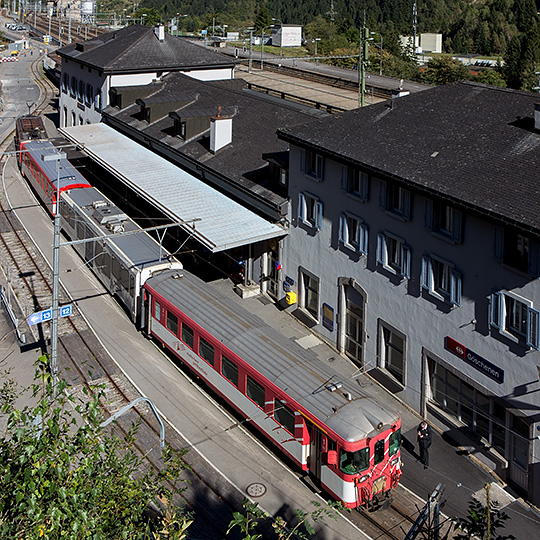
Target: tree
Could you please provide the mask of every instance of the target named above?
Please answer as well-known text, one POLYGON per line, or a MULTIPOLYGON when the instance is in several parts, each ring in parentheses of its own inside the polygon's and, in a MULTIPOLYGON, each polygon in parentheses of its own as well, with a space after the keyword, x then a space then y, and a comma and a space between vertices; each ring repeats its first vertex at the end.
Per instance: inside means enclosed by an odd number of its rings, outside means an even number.
POLYGON ((267 27, 272 25, 272 18, 269 13, 267 7, 263 4, 258 11, 254 22, 255 26, 256 32, 262 32, 263 28, 267 27))
MULTIPOLYGON (((322 521, 327 517, 337 520, 338 510, 343 506, 338 502, 329 502, 324 506, 317 502, 312 502, 317 509, 308 513, 297 509, 296 514, 299 521, 293 526, 289 525, 284 519, 278 516, 273 521, 272 526, 277 534, 279 540, 289 540, 292 538, 298 538, 301 540, 306 540, 316 532, 310 522, 316 523, 322 521)), ((269 518, 270 516, 260 509, 258 503, 254 503, 245 497, 243 503, 243 507, 245 514, 241 512, 234 512, 227 534, 235 527, 239 526, 246 540, 258 540, 263 536, 255 531, 260 520, 269 518)))
POLYGON ((102 420, 100 401, 104 396, 102 388, 96 388, 92 396, 85 387, 83 401, 77 401, 65 382, 60 381, 55 392, 47 372, 47 356, 42 356, 40 361, 35 383, 24 395, 35 405, 16 408, 15 404, 23 392, 10 383, 4 382, 0 390, 0 420, 4 428, 0 442, 0 537, 18 539, 46 539, 148 538, 149 527, 155 527, 157 538, 181 539, 190 519, 175 507, 173 500, 181 490, 180 474, 186 467, 182 458, 183 453, 168 448, 164 455, 165 468, 157 473, 136 453, 133 443, 138 428, 135 424, 124 438, 111 435, 100 426, 102 420), (151 505, 167 509, 151 522, 147 512, 151 505))
POLYGON ((449 57, 443 57, 445 56, 433 58, 429 61, 425 70, 422 74, 422 79, 429 83, 438 85, 447 84, 458 81, 463 80, 468 78, 468 72, 465 66, 460 62, 449 57))
POLYGON ((504 528, 504 523, 509 517, 506 513, 497 509, 497 503, 490 501, 488 514, 488 506, 473 498, 469 504, 469 515, 465 518, 458 518, 454 523, 454 530, 463 531, 453 537, 457 540, 515 540, 514 535, 497 535, 496 532, 498 528, 504 528))

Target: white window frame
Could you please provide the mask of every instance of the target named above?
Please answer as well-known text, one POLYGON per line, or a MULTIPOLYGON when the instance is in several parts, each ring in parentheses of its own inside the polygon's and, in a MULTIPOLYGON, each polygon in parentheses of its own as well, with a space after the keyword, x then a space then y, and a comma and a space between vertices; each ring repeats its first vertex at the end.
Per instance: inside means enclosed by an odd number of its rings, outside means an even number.
POLYGON ((379 202, 380 206, 386 210, 388 214, 406 221, 410 219, 411 215, 411 191, 397 183, 389 183, 384 180, 379 180, 380 185, 379 202), (395 190, 399 190, 399 206, 394 206, 394 194, 395 190))
POLYGON ((320 314, 321 293, 320 289, 321 285, 319 278, 304 268, 300 267, 299 269, 300 277, 300 290, 301 292, 300 305, 303 311, 313 319, 319 322, 320 314), (307 286, 306 281, 308 280, 312 281, 317 287, 311 286, 309 290, 313 290, 317 300, 315 309, 310 309, 308 306, 308 300, 306 292, 307 286))
POLYGON ((368 246, 368 228, 361 218, 349 213, 342 213, 339 217, 339 240, 343 246, 355 252, 363 254, 367 254, 368 246))
POLYGON ((444 202, 437 203, 430 199, 425 199, 425 226, 437 236, 455 243, 462 243, 462 212, 458 210, 451 205, 444 202), (449 229, 441 228, 441 222, 440 215, 443 210, 452 225, 449 229))
POLYGON ((305 225, 320 231, 322 227, 323 209, 323 205, 319 198, 306 192, 304 192, 299 194, 298 207, 298 219, 305 225))
POLYGON ((424 255, 422 258, 421 284, 423 289, 427 290, 429 294, 437 298, 442 301, 448 302, 457 307, 461 306, 462 286, 462 276, 460 272, 456 270, 454 264, 434 255, 424 255), (435 267, 438 264, 442 265, 447 269, 449 282, 448 290, 438 287, 436 282, 435 267))
POLYGON ((406 279, 410 278, 411 251, 404 241, 404 240, 392 234, 384 232, 380 232, 377 236, 377 263, 383 266, 384 269, 397 275, 400 275, 406 279), (389 240, 398 243, 400 258, 399 265, 396 266, 391 263, 389 255, 389 240))
POLYGON ((325 157, 313 150, 305 149, 301 149, 301 169, 307 176, 321 182, 324 178, 325 160, 324 158, 325 157), (311 162, 312 158, 314 161, 314 166, 313 168, 311 162))
POLYGON ((353 166, 342 165, 342 190, 344 191, 353 197, 363 202, 368 201, 369 195, 369 182, 370 178, 369 174, 353 166), (358 189, 354 188, 356 183, 358 183, 358 189))
POLYGON ((407 335, 398 330, 381 319, 379 319, 379 348, 380 352, 379 357, 379 363, 381 368, 385 369, 396 382, 405 388, 406 383, 407 367, 407 335), (385 338, 385 331, 395 335, 403 341, 402 360, 402 381, 400 381, 388 367, 389 362, 387 356, 387 348, 393 348, 385 338))
POLYGON ((509 339, 517 343, 525 343, 528 347, 538 350, 540 347, 540 312, 533 308, 533 302, 510 291, 503 290, 492 293, 490 305, 490 322, 491 326, 499 330, 500 333, 509 339), (508 327, 507 322, 507 299, 520 303, 523 307, 526 318, 525 323, 525 332, 522 334, 508 327))

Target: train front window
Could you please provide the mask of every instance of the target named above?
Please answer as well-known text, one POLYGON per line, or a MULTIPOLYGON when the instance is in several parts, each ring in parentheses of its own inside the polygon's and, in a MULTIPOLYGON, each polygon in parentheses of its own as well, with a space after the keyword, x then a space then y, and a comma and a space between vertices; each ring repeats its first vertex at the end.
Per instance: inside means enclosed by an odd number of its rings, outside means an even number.
POLYGON ((340 452, 340 460, 339 462, 341 471, 346 474, 354 474, 359 473, 365 470, 369 467, 369 448, 367 447, 354 452, 349 452, 342 450, 340 452))
POLYGON ((401 430, 399 429, 390 435, 389 440, 389 455, 391 456, 397 453, 400 447, 401 443, 401 430))
POLYGON ((384 439, 377 441, 374 446, 374 463, 375 465, 382 462, 384 458, 384 449, 385 443, 384 439))

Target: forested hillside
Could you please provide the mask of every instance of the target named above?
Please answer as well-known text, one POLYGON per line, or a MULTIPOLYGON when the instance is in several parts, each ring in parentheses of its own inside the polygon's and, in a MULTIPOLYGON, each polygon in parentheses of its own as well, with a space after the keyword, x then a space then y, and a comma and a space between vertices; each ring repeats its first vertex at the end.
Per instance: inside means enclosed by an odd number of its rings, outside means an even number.
MULTIPOLYGON (((385 50, 394 55, 399 55, 398 38, 400 34, 413 35, 413 10, 414 0, 334 0, 332 9, 331 0, 210 0, 142 0, 139 8, 154 8, 165 20, 174 18, 178 13, 185 16, 180 19, 182 30, 195 31, 215 25, 227 25, 228 30, 241 30, 253 25, 257 18, 263 16, 271 25, 272 17, 286 24, 304 24, 307 38, 321 37, 325 42, 320 42, 321 50, 325 55, 334 50, 342 50, 358 41, 358 29, 365 21, 370 30, 383 37, 385 50)), ((504 77, 508 86, 529 89, 536 85, 538 78, 533 74, 540 66, 540 37, 539 20, 535 0, 417 0, 417 33, 427 32, 442 33, 444 52, 455 54, 473 54, 503 57, 506 64, 504 77)))

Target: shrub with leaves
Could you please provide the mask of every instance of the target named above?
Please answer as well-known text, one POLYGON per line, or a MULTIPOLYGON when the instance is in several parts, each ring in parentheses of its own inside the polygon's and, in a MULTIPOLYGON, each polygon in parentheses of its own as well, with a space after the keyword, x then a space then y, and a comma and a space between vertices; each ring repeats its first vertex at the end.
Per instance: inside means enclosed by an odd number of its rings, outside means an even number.
POLYGON ((0 537, 14 539, 61 539, 148 538, 151 524, 160 538, 185 538, 185 526, 190 522, 173 504, 173 497, 182 490, 179 475, 185 467, 181 453, 168 448, 164 455, 164 469, 156 473, 135 450, 133 443, 137 430, 137 425, 123 438, 112 435, 101 427, 102 417, 99 401, 103 391, 97 387, 92 393, 85 389, 85 401, 74 399, 66 382, 60 381, 54 390, 44 366, 47 359, 42 357, 36 373, 36 383, 29 391, 28 400, 36 405, 15 408, 13 384, 5 384, 0 389, 0 420, 3 430, 0 441, 0 537), (163 508, 162 500, 168 511, 157 513, 158 517, 150 524, 148 511, 151 506, 163 508))

